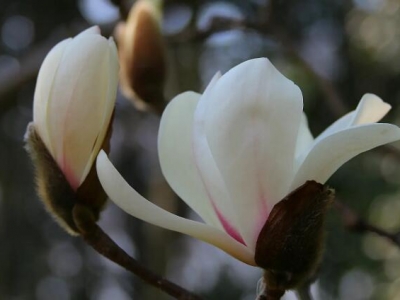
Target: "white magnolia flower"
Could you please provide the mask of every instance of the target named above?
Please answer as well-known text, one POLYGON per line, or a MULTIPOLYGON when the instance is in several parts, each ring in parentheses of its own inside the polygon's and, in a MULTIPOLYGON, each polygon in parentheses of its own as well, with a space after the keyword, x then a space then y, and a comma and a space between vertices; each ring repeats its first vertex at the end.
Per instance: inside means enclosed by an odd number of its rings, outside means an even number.
POLYGON ((127 184, 108 159, 104 152, 100 153, 97 160, 97 169, 100 180, 106 192, 115 203, 131 215, 153 224, 189 235, 215 245, 245 263, 254 264, 255 247, 259 233, 274 205, 296 188, 310 180, 323 183, 343 164, 356 155, 380 145, 400 140, 400 128, 390 124, 375 124, 389 111, 390 106, 374 95, 368 94, 363 97, 357 109, 338 120, 315 139, 311 136, 303 110, 302 94, 298 87, 285 77, 264 57, 242 63, 222 76, 216 75, 202 95, 192 92, 181 93, 171 101, 163 114, 160 127, 158 145, 162 170, 168 182, 178 195, 204 220, 205 224, 178 217, 152 204, 140 195, 127 184))
POLYGON ((66 177, 72 188, 76 190, 87 176, 102 145, 108 129, 115 103, 118 80, 118 60, 116 46, 112 39, 108 40, 101 36, 99 28, 93 27, 72 38, 66 39, 55 46, 46 57, 40 69, 35 90, 33 112, 34 126, 46 147, 66 177))

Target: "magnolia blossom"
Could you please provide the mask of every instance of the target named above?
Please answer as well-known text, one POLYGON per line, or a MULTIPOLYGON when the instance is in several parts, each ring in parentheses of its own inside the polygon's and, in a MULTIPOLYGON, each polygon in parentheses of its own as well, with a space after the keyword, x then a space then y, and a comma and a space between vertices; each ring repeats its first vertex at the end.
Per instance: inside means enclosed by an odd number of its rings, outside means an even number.
POLYGON ((115 203, 131 215, 156 225, 193 236, 216 246, 244 262, 253 265, 257 238, 273 207, 291 191, 310 180, 323 183, 343 164, 356 155, 380 145, 400 140, 400 128, 390 124, 376 124, 389 110, 391 106, 369 93, 362 98, 356 110, 342 117, 314 139, 308 128, 306 116, 303 112, 302 92, 295 84, 286 78, 265 57, 245 62, 235 67, 224 75, 216 74, 202 95, 192 92, 186 92, 175 97, 165 110, 161 121, 158 144, 161 167, 168 182, 174 190, 206 223, 201 223, 176 216, 154 205, 142 197, 126 183, 108 159, 104 152, 100 153, 97 160, 97 169, 100 180, 106 192, 115 203))
POLYGON ((38 76, 34 98, 33 115, 34 127, 48 150, 55 160, 71 186, 75 191, 87 176, 102 145, 108 129, 115 103, 118 79, 118 60, 116 46, 112 39, 108 40, 101 36, 98 27, 93 27, 72 38, 66 39, 55 46, 46 57, 42 65, 38 76))

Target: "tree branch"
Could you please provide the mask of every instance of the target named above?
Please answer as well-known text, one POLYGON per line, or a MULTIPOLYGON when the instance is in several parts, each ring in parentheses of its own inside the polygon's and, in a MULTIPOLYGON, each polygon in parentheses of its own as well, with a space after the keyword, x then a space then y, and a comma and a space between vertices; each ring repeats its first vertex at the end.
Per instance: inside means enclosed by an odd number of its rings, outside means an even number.
MULTIPOLYGON (((322 77, 306 62, 294 45, 288 41, 290 40, 278 26, 274 23, 272 17, 270 22, 255 22, 245 19, 235 19, 224 17, 214 17, 207 28, 203 30, 199 30, 195 28, 188 28, 179 34, 170 36, 168 38, 172 43, 191 42, 200 42, 205 40, 216 33, 236 29, 248 29, 253 30, 263 35, 267 36, 274 37, 286 52, 300 64, 302 68, 312 76, 317 82, 321 90, 326 96, 327 103, 336 116, 345 114, 348 110, 344 102, 338 94, 333 84, 329 80, 322 77)), ((268 14, 272 16, 274 14, 268 14)))
MULTIPOLYGON (((202 31, 195 28, 189 28, 178 34, 167 37, 171 43, 194 42, 199 42, 203 41, 216 33, 236 29, 247 29, 254 30, 260 34, 272 37, 276 39, 286 53, 291 57, 308 73, 312 76, 322 92, 325 96, 324 99, 335 117, 340 117, 349 111, 349 109, 337 91, 333 83, 329 80, 319 75, 309 63, 300 55, 298 50, 290 41, 289 37, 279 27, 272 18, 273 14, 270 10, 268 14, 269 18, 266 22, 254 22, 244 19, 235 19, 224 17, 216 17, 212 19, 208 27, 202 31)), ((400 162, 400 150, 390 145, 384 145, 377 150, 383 153, 388 153, 393 154, 400 162)), ((271 10, 273 6, 272 4, 267 7, 271 10)))
POLYGON ((307 283, 303 285, 296 290, 296 294, 299 299, 300 300, 312 300, 313 298, 311 294, 310 288, 311 286, 311 282, 307 282, 307 283))
POLYGON ((400 247, 400 232, 395 233, 391 233, 384 230, 369 223, 350 208, 339 200, 335 200, 334 207, 338 210, 341 215, 344 224, 346 228, 353 232, 362 233, 371 232, 388 239, 394 244, 398 247, 400 247))
POLYGON ((252 29, 257 31, 261 31, 262 29, 259 24, 245 19, 237 19, 219 16, 212 18, 208 26, 204 29, 197 29, 195 24, 193 24, 182 31, 176 34, 170 35, 166 38, 172 43, 195 42, 202 42, 211 36, 216 33, 237 29, 252 29))
POLYGON ((146 268, 131 257, 112 240, 96 223, 91 211, 84 206, 85 205, 76 204, 73 211, 74 220, 79 230, 84 241, 100 254, 129 271, 136 275, 148 284, 160 289, 176 299, 183 300, 201 300, 200 297, 163 278, 146 268))
POLYGON ((39 71, 41 64, 48 53, 58 42, 75 34, 87 27, 87 24, 81 21, 77 21, 67 25, 63 25, 55 29, 49 37, 44 41, 34 46, 28 51, 26 55, 20 58, 17 58, 18 62, 17 66, 12 65, 8 66, 4 66, 0 73, 0 106, 7 104, 8 99, 13 100, 13 97, 6 98, 17 91, 25 84, 30 81, 35 79, 39 71))

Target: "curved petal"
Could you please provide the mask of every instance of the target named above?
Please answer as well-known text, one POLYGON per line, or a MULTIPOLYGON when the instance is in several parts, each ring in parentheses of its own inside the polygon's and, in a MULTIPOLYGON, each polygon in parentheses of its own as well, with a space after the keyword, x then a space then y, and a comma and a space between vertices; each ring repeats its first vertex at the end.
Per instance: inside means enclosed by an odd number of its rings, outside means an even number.
POLYGON ((35 124, 35 127, 38 131, 40 136, 50 153, 54 156, 55 153, 50 140, 48 121, 48 110, 51 93, 54 83, 54 79, 56 74, 62 57, 67 46, 71 42, 71 38, 59 42, 55 47, 54 46, 46 57, 42 64, 37 80, 34 97, 33 108, 33 120, 35 124))
POLYGON ((200 95, 193 92, 185 92, 175 97, 167 106, 162 116, 160 126, 158 137, 158 149, 161 168, 164 175, 169 184, 178 195, 207 223, 219 227, 219 222, 216 215, 199 174, 193 157, 192 140, 193 120, 194 114, 200 95))
POLYGON ((353 119, 351 123, 352 126, 365 124, 374 123, 379 121, 388 113, 391 108, 390 104, 387 103, 377 96, 373 94, 365 94, 360 101, 353 119))
MULTIPOLYGON (((116 87, 110 87, 109 76, 118 74, 108 74, 113 70, 109 70, 109 42, 102 36, 94 32, 97 28, 93 28, 78 35, 66 47, 54 80, 54 86, 51 96, 52 100, 49 104, 49 111, 56 112, 48 115, 48 122, 53 125, 49 128, 50 137, 56 156, 57 161, 73 188, 79 186, 86 176, 84 172, 88 170, 87 164, 96 142, 104 117, 109 88, 116 92, 116 87)), ((109 119, 113 110, 106 112, 109 119)), ((116 93, 111 101, 114 103, 116 93)), ((118 64, 116 59, 113 64, 118 64)))
POLYGON ((83 171, 81 181, 82 182, 90 171, 100 149, 103 145, 105 137, 109 129, 109 125, 111 120, 115 105, 117 91, 118 85, 118 77, 119 67, 117 49, 114 41, 111 37, 108 41, 109 50, 108 48, 108 58, 104 58, 108 61, 106 75, 108 75, 108 82, 107 89, 102 99, 99 99, 99 103, 97 105, 103 108, 102 113, 101 121, 99 127, 99 131, 94 144, 89 158, 83 171))
POLYGON ((301 122, 299 128, 296 144, 296 148, 295 153, 296 158, 301 156, 303 153, 308 152, 308 151, 311 147, 314 141, 314 139, 309 129, 307 118, 304 112, 302 115, 301 122))
MULTIPOLYGON (((204 99, 205 111, 204 128, 212 154, 224 180, 236 214, 240 232, 246 243, 250 248, 254 249, 259 232, 264 224, 273 205, 283 198, 287 193, 292 176, 295 147, 302 109, 302 96, 299 88, 284 76, 266 59, 262 58, 247 61, 237 66, 222 76, 204 99)), ((199 104, 203 101, 203 96, 199 104)))
POLYGON ((296 173, 302 162, 308 153, 310 149, 311 149, 314 142, 314 139, 309 129, 308 125, 308 121, 306 116, 304 112, 303 112, 297 138, 295 151, 294 172, 295 173, 296 173))
POLYGON ((303 184, 308 180, 314 180, 321 183, 325 183, 329 178, 339 167, 352 158, 361 153, 381 145, 395 141, 400 139, 400 128, 391 124, 366 124, 353 127, 330 135, 315 144, 308 154, 296 175, 292 184, 291 191, 303 184))
POLYGON ((201 223, 179 217, 164 210, 145 199, 127 184, 109 160, 104 151, 100 151, 97 160, 97 170, 100 181, 105 191, 114 203, 130 214, 142 220, 161 227, 189 235, 218 247, 224 251, 247 264, 255 265, 254 258, 254 253, 222 231, 211 226, 201 223))
POLYGON ((201 97, 196 109, 194 117, 193 136, 193 151, 197 168, 210 200, 225 231, 237 240, 244 243, 243 239, 240 234, 238 229, 237 218, 230 197, 226 188, 225 183, 212 155, 206 136, 204 128, 204 121, 206 117, 206 109, 209 98, 208 96, 210 92, 222 75, 218 72, 214 76, 201 97))
POLYGON ((383 118, 388 112, 392 107, 387 103, 377 96, 373 94, 365 94, 360 101, 355 111, 350 112, 335 122, 331 125, 316 138, 316 143, 329 135, 352 126, 373 123, 377 122, 383 118))

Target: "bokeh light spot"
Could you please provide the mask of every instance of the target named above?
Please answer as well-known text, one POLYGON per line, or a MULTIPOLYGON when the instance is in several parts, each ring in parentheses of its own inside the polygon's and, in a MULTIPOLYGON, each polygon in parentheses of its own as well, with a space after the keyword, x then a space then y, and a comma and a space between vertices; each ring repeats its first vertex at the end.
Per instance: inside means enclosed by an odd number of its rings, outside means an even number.
POLYGON ((1 37, 3 42, 6 46, 12 50, 16 51, 20 51, 24 49, 29 46, 32 42, 34 37, 34 25, 32 21, 26 17, 19 15, 13 15, 5 20, 1 29, 1 37))
POLYGON ((79 7, 83 15, 90 23, 95 24, 104 24, 111 23, 115 21, 119 18, 119 13, 118 9, 107 0, 81 0, 79 3, 79 7))

